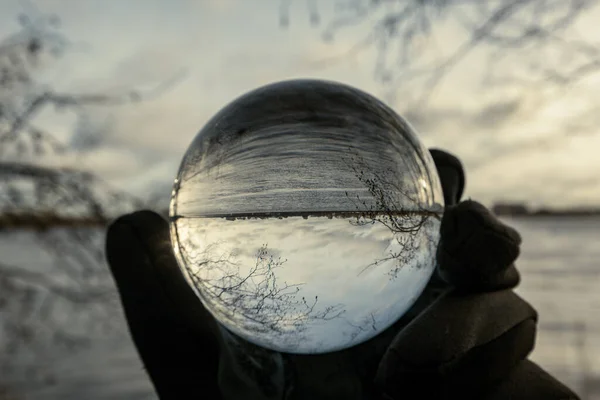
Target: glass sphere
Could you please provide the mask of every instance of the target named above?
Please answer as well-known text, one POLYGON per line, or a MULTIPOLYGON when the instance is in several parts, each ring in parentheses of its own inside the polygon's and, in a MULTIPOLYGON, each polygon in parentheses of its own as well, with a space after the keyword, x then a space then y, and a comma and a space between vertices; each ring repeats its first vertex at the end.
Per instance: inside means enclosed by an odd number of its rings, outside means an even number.
POLYGON ((370 339, 391 325, 408 310, 422 292, 434 270, 443 200, 440 182, 432 158, 407 122, 379 100, 357 89, 338 83, 314 80, 294 80, 272 84, 247 93, 229 104, 208 122, 195 138, 184 156, 174 187, 170 209, 171 239, 178 262, 187 280, 209 312, 228 330, 254 344, 280 352, 307 354, 340 350, 370 339))

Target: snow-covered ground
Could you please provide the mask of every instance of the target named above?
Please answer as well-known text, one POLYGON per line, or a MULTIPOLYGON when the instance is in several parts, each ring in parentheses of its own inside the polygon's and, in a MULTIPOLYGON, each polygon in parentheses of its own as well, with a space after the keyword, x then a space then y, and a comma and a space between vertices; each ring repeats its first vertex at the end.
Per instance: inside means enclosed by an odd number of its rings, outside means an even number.
MULTIPOLYGON (((518 266, 523 278, 518 293, 535 306, 540 314, 538 342, 532 358, 546 369, 580 394, 583 399, 600 399, 600 321, 592 315, 600 311, 600 245, 600 218, 549 218, 506 220, 521 232, 524 242, 518 266)), ((48 343, 35 361, 42 370, 52 371, 52 378, 45 384, 30 384, 16 381, 21 399, 156 399, 129 336, 118 307, 113 314, 115 327, 110 334, 90 332, 91 346, 73 352, 48 343)), ((51 268, 46 261, 34 262, 48 256, 43 253, 34 251, 26 236, 4 233, 0 238, 0 252, 5 263, 51 268)), ((19 362, 17 353, 12 361, 19 362)))

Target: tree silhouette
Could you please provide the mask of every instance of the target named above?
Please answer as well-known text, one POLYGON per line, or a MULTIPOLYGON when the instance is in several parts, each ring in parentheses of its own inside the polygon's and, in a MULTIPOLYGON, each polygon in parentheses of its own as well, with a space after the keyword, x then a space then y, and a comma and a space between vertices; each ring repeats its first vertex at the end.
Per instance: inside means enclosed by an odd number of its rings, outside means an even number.
POLYGON ((383 169, 368 164, 366 160, 355 151, 351 149, 352 155, 350 159, 345 160, 346 164, 354 173, 359 182, 365 186, 371 198, 362 198, 358 195, 351 197, 346 191, 346 196, 354 203, 357 212, 355 220, 350 223, 356 226, 362 226, 374 224, 380 224, 387 228, 393 235, 393 241, 398 245, 390 249, 387 256, 377 259, 363 269, 361 273, 373 267, 393 260, 392 268, 386 272, 393 279, 397 278, 399 272, 404 266, 413 264, 422 251, 428 251, 421 247, 423 239, 427 242, 435 241, 435 232, 428 228, 428 222, 431 218, 441 221, 440 210, 426 209, 419 200, 409 193, 408 189, 402 186, 402 178, 389 168, 383 169))
POLYGON ((284 334, 295 341, 300 341, 308 323, 319 320, 326 321, 339 317, 345 312, 343 304, 320 306, 318 295, 309 299, 302 295, 302 283, 288 283, 278 278, 278 271, 285 267, 286 260, 275 256, 265 243, 256 252, 253 265, 248 269, 244 269, 239 263, 234 252, 223 252, 220 242, 216 242, 199 249, 195 248, 192 244, 179 242, 179 250, 187 266, 187 272, 195 287, 211 305, 232 320, 235 325, 241 324, 241 329, 260 335, 270 335, 279 336, 284 334))
MULTIPOLYGON (((321 10, 332 3, 307 0, 306 3, 313 26, 322 26, 322 36, 328 42, 354 28, 366 29, 366 34, 345 53, 321 61, 319 65, 327 65, 348 60, 365 50, 372 49, 376 51, 374 74, 392 100, 401 84, 405 96, 411 92, 410 88, 418 91, 418 95, 410 109, 418 110, 425 105, 437 87, 459 63, 481 46, 487 46, 490 50, 483 83, 486 87, 511 84, 525 86, 541 82, 558 86, 570 84, 597 71, 600 64, 600 47, 589 40, 582 39, 569 30, 587 12, 598 4, 598 0, 343 0, 335 2, 330 18, 323 20, 321 10), (461 42, 454 44, 444 43, 444 49, 436 42, 436 37, 449 22, 458 30, 461 42), (433 48, 437 54, 430 54, 433 48)), ((289 25, 291 0, 280 0, 281 26, 289 25)))
POLYGON ((145 202, 112 187, 88 171, 54 166, 50 160, 76 153, 41 124, 37 117, 43 112, 70 112, 79 120, 85 120, 89 107, 128 104, 142 100, 153 93, 143 93, 134 90, 121 93, 65 93, 43 81, 40 76, 45 66, 63 55, 72 44, 60 31, 60 20, 55 16, 43 15, 32 9, 31 15, 19 16, 20 30, 0 41, 0 227, 4 240, 14 241, 15 245, 27 243, 29 247, 22 251, 27 257, 4 257, 0 265, 0 388, 13 378, 27 381, 31 385, 50 382, 55 378, 42 366, 46 353, 60 346, 76 348, 89 344, 89 330, 109 332, 114 330, 120 310, 112 281, 106 269, 103 251, 104 229, 109 221, 118 215, 144 207, 145 202), (29 265, 36 256, 41 265, 29 265))

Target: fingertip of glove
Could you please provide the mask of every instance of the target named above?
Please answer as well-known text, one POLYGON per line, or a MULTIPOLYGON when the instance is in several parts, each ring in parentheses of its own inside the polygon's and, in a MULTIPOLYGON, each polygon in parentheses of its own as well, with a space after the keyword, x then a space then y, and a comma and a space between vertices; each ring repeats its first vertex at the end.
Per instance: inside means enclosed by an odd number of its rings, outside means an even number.
POLYGON ((142 210, 121 216, 111 223, 108 229, 109 234, 117 232, 125 226, 127 226, 135 230, 142 229, 142 230, 158 226, 163 226, 166 222, 164 218, 154 211, 148 210, 142 210))
POLYGON ((447 205, 455 204, 459 202, 464 191, 465 185, 465 173, 463 165, 459 158, 443 150, 433 148, 428 150, 432 157, 442 184, 442 189, 444 192, 444 198, 447 205))
POLYGON ((437 166, 447 166, 456 168, 457 170, 464 171, 461 161, 455 156, 441 149, 431 148, 429 151, 437 166))
POLYGON ((130 266, 126 269, 131 269, 133 265, 141 262, 150 256, 149 252, 158 251, 163 249, 164 243, 168 237, 168 224, 166 220, 154 211, 147 210, 144 210, 124 215, 118 218, 111 223, 107 230, 106 239, 106 255, 109 265, 113 273, 123 269, 123 263, 130 266))
POLYGON ((134 239, 140 241, 145 239, 150 240, 157 235, 163 234, 168 227, 167 221, 161 216, 154 211, 146 210, 142 210, 119 217, 110 224, 107 231, 107 249, 112 244, 121 241, 128 241, 134 239))

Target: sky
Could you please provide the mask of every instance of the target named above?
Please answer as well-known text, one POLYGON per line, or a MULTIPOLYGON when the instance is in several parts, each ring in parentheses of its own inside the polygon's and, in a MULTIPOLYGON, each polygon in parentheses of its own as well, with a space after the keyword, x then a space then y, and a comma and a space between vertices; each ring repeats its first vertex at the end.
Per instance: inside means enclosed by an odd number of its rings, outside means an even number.
MULTIPOLYGON (((75 93, 117 92, 132 89, 148 90, 173 80, 167 89, 138 103, 117 106, 89 108, 87 125, 83 125, 68 114, 44 113, 35 122, 78 149, 77 156, 52 161, 91 170, 111 184, 141 196, 163 192, 168 195, 183 154, 199 130, 218 110, 241 94, 268 83, 293 78, 321 78, 347 83, 381 98, 413 124, 426 145, 445 149, 460 157, 466 167, 467 183, 465 195, 488 205, 495 201, 525 201, 534 206, 600 205, 600 156, 600 135, 596 127, 600 121, 600 75, 596 73, 559 91, 542 82, 517 91, 513 86, 489 87, 481 83, 490 49, 482 48, 454 67, 424 106, 415 111, 409 104, 415 90, 412 82, 399 82, 393 100, 386 96, 389 88, 375 79, 376 51, 370 47, 352 57, 340 57, 369 34, 369 23, 340 31, 331 42, 323 39, 323 27, 312 27, 305 1, 292 2, 289 26, 285 29, 279 25, 281 0, 133 0, 61 0, 4 0, 0 5, 0 38, 18 31, 17 15, 34 5, 40 12, 57 14, 62 20, 61 32, 73 42, 68 52, 43 70, 43 80, 59 91, 75 93), (81 139, 92 132, 95 136, 94 146, 81 146, 81 139)), ((436 43, 444 51, 458 46, 466 38, 451 22, 439 26, 436 43)), ((588 11, 575 27, 578 35, 590 41, 600 40, 600 32, 593 21, 600 17, 600 10, 596 7, 588 11)), ((332 2, 317 2, 324 22, 331 18, 332 2)), ((516 55, 510 62, 519 62, 516 55)))
POLYGON ((403 233, 395 237, 384 225, 368 223, 349 229, 347 219, 307 218, 291 217, 284 219, 253 219, 230 221, 222 219, 179 219, 176 225, 179 246, 176 247, 176 254, 188 281, 219 320, 235 332, 254 342, 283 351, 290 351, 290 345, 297 352, 323 351, 337 349, 364 341, 388 327, 410 308, 431 276, 434 264, 430 255, 437 244, 438 221, 431 219, 419 229, 418 234, 403 233), (247 294, 262 291, 265 287, 274 290, 267 298, 265 307, 257 312, 254 308, 261 297, 247 294), (300 320, 304 339, 298 344, 298 325, 279 319, 284 316, 303 316, 300 320), (404 243, 428 249, 414 257, 406 256, 402 250, 404 243), (247 317, 274 324, 278 328, 268 328, 262 333, 255 332, 256 326, 247 317), (223 306, 238 296, 240 311, 223 306), (306 299, 310 305, 315 298, 314 312, 309 312, 301 299, 306 299), (327 319, 318 317, 321 312, 331 317, 343 311, 338 318, 327 319), (222 286, 229 289, 223 297, 219 296, 222 286), (284 289, 288 284, 291 290, 284 289), (200 280, 190 277, 199 276, 200 280))

